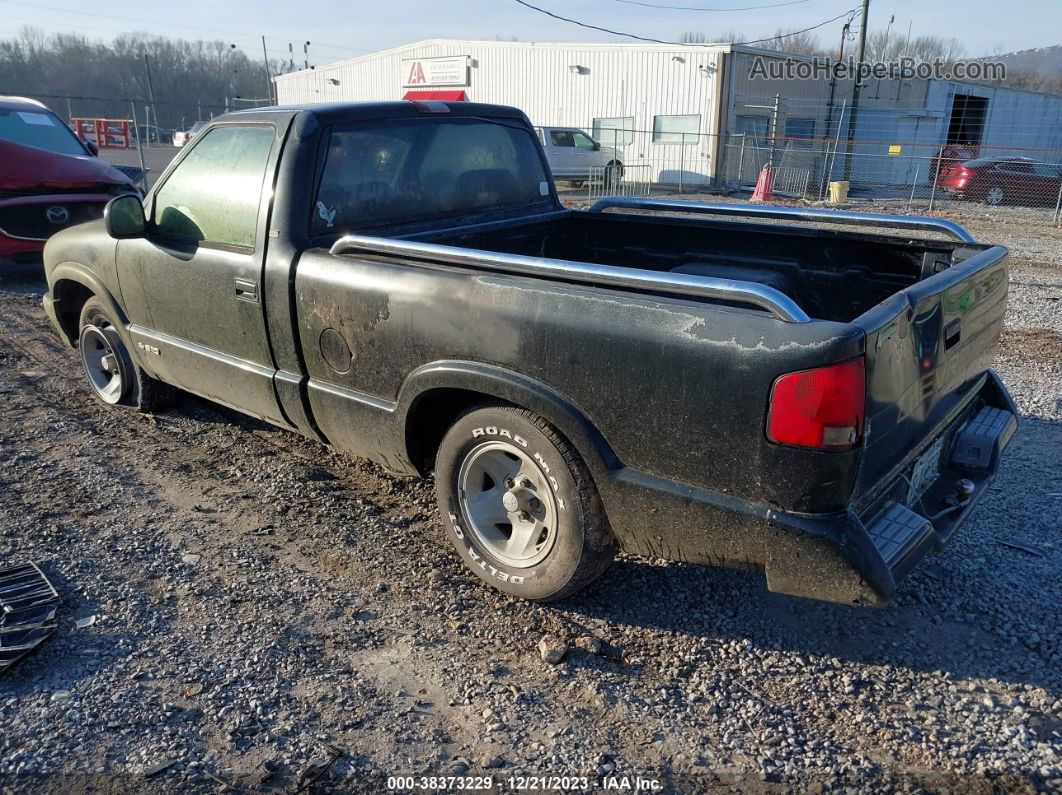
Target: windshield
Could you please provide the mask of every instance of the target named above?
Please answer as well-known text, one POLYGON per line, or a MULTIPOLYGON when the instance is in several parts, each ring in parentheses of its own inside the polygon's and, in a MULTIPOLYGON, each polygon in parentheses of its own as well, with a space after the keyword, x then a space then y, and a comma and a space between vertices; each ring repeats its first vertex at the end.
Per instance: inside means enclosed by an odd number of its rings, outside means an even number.
POLYGON ((524 206, 549 196, 549 183, 531 132, 516 122, 460 118, 441 120, 416 119, 354 124, 334 129, 330 137, 320 188, 314 204, 311 229, 314 234, 331 234, 361 228, 473 212, 524 206))
POLYGON ((0 140, 34 147, 61 154, 70 155, 86 156, 87 152, 69 129, 52 113, 44 109, 28 111, 4 110, 0 108, 0 140))

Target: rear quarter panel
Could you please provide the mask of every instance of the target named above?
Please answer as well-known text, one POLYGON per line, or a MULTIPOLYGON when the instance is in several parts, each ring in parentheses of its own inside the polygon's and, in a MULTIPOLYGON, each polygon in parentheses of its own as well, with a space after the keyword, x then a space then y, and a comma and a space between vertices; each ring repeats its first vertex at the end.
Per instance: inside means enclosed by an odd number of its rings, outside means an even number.
POLYGON ((768 444, 764 432, 767 403, 772 381, 781 373, 848 359, 862 352, 863 332, 849 325, 821 322, 788 324, 761 313, 584 286, 437 266, 333 256, 322 250, 310 250, 301 258, 294 287, 302 356, 311 381, 310 400, 320 429, 337 446, 379 460, 392 456, 400 428, 385 428, 384 413, 397 401, 408 373, 434 362, 452 360, 488 363, 536 380, 567 399, 593 423, 623 466, 751 499, 802 510, 831 510, 843 506, 851 487, 855 453, 809 453, 768 444), (322 352, 322 338, 339 334, 353 355, 347 372, 331 367, 322 352), (345 411, 343 399, 327 391, 332 386, 359 394, 362 405, 345 411))

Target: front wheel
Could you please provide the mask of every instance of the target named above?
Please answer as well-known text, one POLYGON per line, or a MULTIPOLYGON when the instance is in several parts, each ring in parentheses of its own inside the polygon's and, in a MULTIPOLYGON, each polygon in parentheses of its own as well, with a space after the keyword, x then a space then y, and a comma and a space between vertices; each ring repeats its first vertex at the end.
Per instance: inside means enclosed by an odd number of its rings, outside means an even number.
POLYGON ((571 445, 542 418, 525 410, 504 406, 485 406, 470 411, 457 420, 441 442, 436 461, 436 495, 448 534, 465 564, 484 581, 501 591, 526 599, 546 601, 562 599, 585 587, 608 568, 618 548, 589 472, 571 445))
POLYGON ((175 395, 173 388, 151 377, 134 363, 114 321, 103 304, 95 297, 85 303, 80 316, 78 345, 84 372, 96 397, 108 405, 130 405, 145 413, 155 412, 171 405, 175 395))

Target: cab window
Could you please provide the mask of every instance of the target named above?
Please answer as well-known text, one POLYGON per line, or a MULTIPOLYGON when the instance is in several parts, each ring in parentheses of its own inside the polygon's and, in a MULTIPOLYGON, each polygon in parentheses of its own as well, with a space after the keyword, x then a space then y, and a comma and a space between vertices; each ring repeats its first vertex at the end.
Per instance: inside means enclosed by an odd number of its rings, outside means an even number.
POLYGON ((595 147, 594 141, 587 135, 581 132, 575 132, 573 135, 575 146, 580 149, 593 151, 595 147))
POLYGON ((551 130, 550 134, 552 145, 558 147, 575 147, 575 142, 571 131, 557 130, 551 130))
POLYGON ((275 134, 271 124, 245 127, 225 126, 212 129, 196 142, 193 148, 171 174, 155 195, 153 214, 153 231, 166 238, 187 243, 207 243, 253 250, 265 171, 275 134))
POLYGON ((313 235, 325 235, 382 225, 419 222, 425 219, 527 206, 550 198, 542 190, 548 179, 530 130, 516 122, 505 119, 436 117, 372 122, 359 122, 335 128, 328 139, 318 192, 313 203, 310 228, 313 235))

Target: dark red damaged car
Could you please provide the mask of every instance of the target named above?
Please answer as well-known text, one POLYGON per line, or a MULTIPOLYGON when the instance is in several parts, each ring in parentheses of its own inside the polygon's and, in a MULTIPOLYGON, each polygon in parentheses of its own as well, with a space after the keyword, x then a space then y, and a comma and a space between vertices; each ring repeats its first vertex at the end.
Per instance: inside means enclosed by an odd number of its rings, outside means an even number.
POLYGON ((130 179, 113 167, 98 159, 73 133, 62 120, 41 103, 27 98, 0 96, 0 260, 38 261, 46 239, 56 232, 79 223, 100 218, 106 203, 116 195, 137 192, 130 179))
POLYGON ((1022 157, 975 158, 942 168, 938 178, 938 189, 956 198, 982 201, 990 205, 1012 204, 1025 205, 1040 205, 1053 204, 1057 201, 1062 183, 1062 164, 1042 162, 1022 157))

